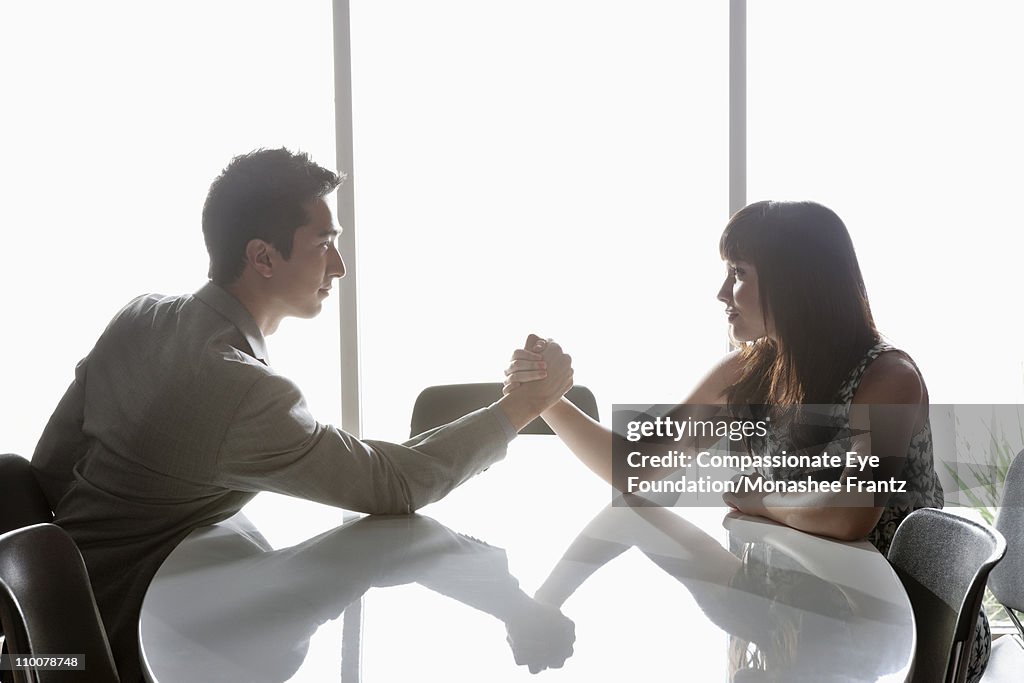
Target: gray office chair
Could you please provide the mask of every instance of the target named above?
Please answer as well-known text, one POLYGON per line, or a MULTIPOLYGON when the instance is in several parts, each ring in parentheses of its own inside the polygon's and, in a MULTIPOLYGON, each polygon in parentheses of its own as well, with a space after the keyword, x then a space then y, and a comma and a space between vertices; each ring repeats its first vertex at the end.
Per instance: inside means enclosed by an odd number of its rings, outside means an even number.
MULTIPOLYGON (((53 517, 46 499, 32 471, 29 460, 15 454, 0 454, 0 534, 33 524, 50 522, 53 517)), ((6 682, 11 676, 0 672, 0 681, 6 682)), ((0 647, 4 642, 4 631, 0 627, 0 647)))
POLYGON ((53 670, 15 670, 13 676, 14 683, 61 683, 87 680, 91 683, 118 683, 118 678, 108 642, 90 585, 85 565, 75 544, 63 530, 52 524, 37 524, 0 535, 0 616, 10 652, 22 655, 62 654, 84 655, 87 671, 53 670))
POLYGON ((14 454, 0 454, 0 533, 5 533, 14 529, 34 524, 50 522, 53 516, 48 503, 32 471, 29 460, 14 454))
POLYGON ((913 681, 921 683, 964 683, 968 662, 985 585, 990 572, 1002 558, 1006 550, 1006 543, 1001 534, 989 527, 940 510, 926 508, 911 512, 898 527, 887 555, 908 594, 914 611, 918 639, 913 681))
POLYGON ((1024 451, 1018 453, 1007 472, 996 528, 1007 540, 1006 555, 989 577, 989 589, 1002 605, 1018 630, 1019 636, 1005 635, 995 640, 989 662, 982 679, 982 683, 1001 683, 1005 681, 1024 681, 1024 630, 1017 612, 1024 612, 1024 451))
MULTIPOLYGON (((410 436, 415 436, 435 427, 446 424, 468 413, 491 404, 502 397, 502 383, 472 383, 464 384, 432 386, 422 391, 417 398, 412 413, 410 436)), ((594 420, 599 420, 597 403, 591 391, 585 387, 577 385, 571 388, 566 394, 566 398, 594 420)), ((523 434, 553 434, 551 429, 542 419, 537 418, 519 432, 523 434)))

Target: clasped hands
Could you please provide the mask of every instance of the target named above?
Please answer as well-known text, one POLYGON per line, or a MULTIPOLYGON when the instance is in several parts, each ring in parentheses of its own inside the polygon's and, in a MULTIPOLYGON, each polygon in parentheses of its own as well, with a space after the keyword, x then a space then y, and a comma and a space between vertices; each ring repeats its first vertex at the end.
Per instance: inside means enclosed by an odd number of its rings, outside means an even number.
POLYGON ((573 385, 573 371, 570 356, 562 351, 560 345, 550 339, 544 339, 534 334, 530 334, 523 348, 515 350, 505 372, 503 394, 534 398, 535 408, 539 414, 557 402, 573 385))

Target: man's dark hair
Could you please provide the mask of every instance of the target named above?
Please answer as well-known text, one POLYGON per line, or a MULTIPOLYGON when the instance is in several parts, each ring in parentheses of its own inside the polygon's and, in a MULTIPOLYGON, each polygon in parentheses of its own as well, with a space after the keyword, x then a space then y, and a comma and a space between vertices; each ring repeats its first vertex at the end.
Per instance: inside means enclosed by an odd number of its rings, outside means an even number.
POLYGON ((275 149, 260 149, 235 157, 212 183, 203 208, 202 229, 210 261, 209 278, 218 285, 230 284, 239 278, 244 269, 246 244, 253 239, 261 239, 273 245, 285 259, 290 258, 295 230, 309 220, 303 204, 323 197, 337 188, 342 179, 339 175, 312 162, 306 153, 294 153, 285 148, 275 149))

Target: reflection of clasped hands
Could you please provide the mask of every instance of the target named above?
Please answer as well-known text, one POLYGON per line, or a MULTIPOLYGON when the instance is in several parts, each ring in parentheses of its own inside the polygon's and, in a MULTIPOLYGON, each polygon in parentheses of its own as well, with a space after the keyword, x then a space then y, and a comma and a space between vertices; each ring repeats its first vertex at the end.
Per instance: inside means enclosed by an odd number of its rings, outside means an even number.
POLYGON ((561 668, 564 663, 573 653, 573 644, 575 640, 575 624, 556 608, 531 601, 525 603, 514 619, 507 621, 507 641, 512 650, 516 665, 526 665, 531 673, 537 673, 548 668, 561 668))
POLYGON ((573 385, 573 372, 570 356, 564 353, 556 342, 530 334, 523 349, 516 350, 505 372, 506 376, 503 389, 505 396, 501 403, 510 420, 517 430, 523 428, 534 418, 556 403, 573 385))

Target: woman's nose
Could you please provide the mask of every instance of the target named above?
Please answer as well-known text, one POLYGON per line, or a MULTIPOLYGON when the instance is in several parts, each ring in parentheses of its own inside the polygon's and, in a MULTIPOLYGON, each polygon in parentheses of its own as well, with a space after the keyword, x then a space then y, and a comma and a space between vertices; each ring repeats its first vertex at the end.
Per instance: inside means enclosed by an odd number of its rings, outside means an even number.
POLYGON ((728 305, 732 302, 732 293, 733 277, 729 275, 725 280, 717 295, 718 300, 728 305))

